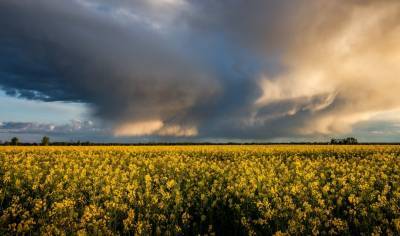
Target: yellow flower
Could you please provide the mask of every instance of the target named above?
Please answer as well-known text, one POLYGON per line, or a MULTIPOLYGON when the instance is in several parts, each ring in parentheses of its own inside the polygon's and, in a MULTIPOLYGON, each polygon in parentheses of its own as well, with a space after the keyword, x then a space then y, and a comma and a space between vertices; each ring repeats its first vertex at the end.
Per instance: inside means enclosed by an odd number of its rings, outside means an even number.
POLYGON ((167 188, 170 189, 174 187, 176 182, 174 181, 176 180, 171 179, 173 180, 169 180, 166 185, 167 185, 167 188))

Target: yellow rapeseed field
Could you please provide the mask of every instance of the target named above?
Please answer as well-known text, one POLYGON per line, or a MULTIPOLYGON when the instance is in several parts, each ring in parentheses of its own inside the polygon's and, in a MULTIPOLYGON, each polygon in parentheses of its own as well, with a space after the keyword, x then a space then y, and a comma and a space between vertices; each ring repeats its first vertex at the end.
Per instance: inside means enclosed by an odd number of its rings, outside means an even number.
POLYGON ((294 146, 276 145, 272 146, 154 146, 132 147, 0 147, 0 235, 28 234, 33 235, 185 235, 275 235, 400 235, 400 146, 294 146))

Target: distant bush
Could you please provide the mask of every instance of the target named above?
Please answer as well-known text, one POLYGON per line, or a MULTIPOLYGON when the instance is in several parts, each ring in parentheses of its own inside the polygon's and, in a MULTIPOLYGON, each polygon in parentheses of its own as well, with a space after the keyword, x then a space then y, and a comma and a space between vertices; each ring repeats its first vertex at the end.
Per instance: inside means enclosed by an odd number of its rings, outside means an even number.
POLYGON ((19 144, 19 139, 17 137, 13 137, 11 140, 11 145, 14 145, 15 146, 19 144))
POLYGON ((42 138, 41 145, 46 146, 48 146, 50 143, 50 138, 46 136, 45 136, 42 138))

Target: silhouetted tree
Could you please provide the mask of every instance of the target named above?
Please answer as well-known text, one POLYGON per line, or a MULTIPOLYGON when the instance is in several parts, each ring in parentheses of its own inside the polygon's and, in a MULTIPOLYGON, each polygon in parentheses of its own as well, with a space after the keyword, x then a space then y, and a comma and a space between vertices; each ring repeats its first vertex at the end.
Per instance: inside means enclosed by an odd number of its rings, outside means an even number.
POLYGON ((356 138, 352 137, 349 137, 345 139, 345 144, 357 144, 358 142, 356 138))
POLYGON ((46 146, 48 146, 50 143, 50 138, 46 136, 45 136, 42 138, 41 145, 46 146))
POLYGON ((13 137, 11 140, 11 145, 14 145, 15 146, 19 144, 19 139, 17 137, 13 137))

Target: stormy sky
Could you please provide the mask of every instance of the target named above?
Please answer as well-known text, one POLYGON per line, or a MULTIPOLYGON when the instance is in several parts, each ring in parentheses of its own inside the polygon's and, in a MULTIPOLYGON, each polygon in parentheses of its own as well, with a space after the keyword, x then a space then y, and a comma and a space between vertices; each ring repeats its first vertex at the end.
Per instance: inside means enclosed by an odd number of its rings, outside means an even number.
POLYGON ((44 134, 60 140, 83 139, 98 141, 166 140, 318 140, 346 135, 355 135, 366 141, 399 141, 400 135, 400 0, 338 0, 332 1, 310 0, 115 0, 0 0, 0 139, 18 135, 33 140, 44 134))

